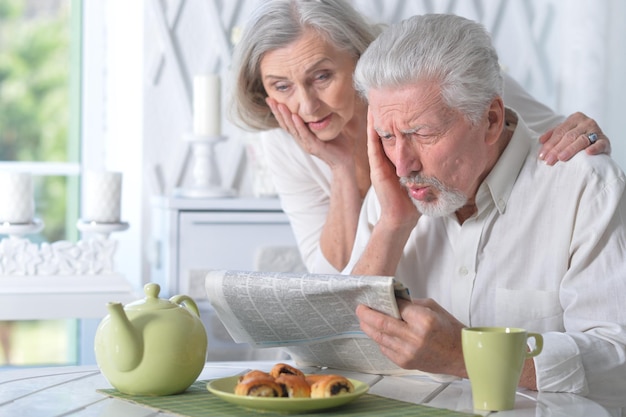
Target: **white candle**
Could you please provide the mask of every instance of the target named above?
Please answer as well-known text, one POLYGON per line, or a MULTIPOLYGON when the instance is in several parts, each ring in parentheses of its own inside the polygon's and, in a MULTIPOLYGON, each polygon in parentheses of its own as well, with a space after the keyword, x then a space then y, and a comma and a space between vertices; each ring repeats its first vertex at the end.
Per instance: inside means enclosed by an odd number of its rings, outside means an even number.
POLYGON ((0 223, 25 224, 33 222, 34 213, 34 203, 32 177, 29 173, 0 172, 0 223))
POLYGON ((205 75, 198 75, 194 77, 193 84, 193 131, 195 135, 202 136, 217 136, 221 135, 221 108, 220 79, 218 75, 214 74, 207 74, 205 75))
POLYGON ((83 176, 83 214, 82 218, 84 221, 102 223, 120 223, 121 201, 122 174, 118 172, 98 171, 86 171, 83 176))

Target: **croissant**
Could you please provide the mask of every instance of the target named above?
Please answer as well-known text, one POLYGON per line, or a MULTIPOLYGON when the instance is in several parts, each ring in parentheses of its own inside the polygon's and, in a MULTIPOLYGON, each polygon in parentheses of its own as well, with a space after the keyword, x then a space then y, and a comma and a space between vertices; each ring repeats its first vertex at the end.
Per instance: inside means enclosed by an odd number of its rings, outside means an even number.
POLYGON ((269 374, 273 377, 278 378, 282 374, 290 374, 299 376, 304 377, 304 373, 300 370, 294 367, 287 364, 282 363, 278 363, 272 367, 269 374))
POLYGON ((284 373, 275 379, 275 383, 276 382, 283 387, 283 392, 284 396, 292 398, 299 397, 310 397, 311 390, 310 386, 307 382, 304 377, 301 376, 284 373))
POLYGON ((235 394, 238 395, 261 397, 283 397, 283 387, 270 378, 265 378, 261 377, 259 378, 249 378, 237 383, 235 387, 235 394))
POLYGON ((324 377, 318 379, 311 384, 311 398, 325 398, 354 392, 354 386, 347 378, 339 375, 324 375, 324 377))

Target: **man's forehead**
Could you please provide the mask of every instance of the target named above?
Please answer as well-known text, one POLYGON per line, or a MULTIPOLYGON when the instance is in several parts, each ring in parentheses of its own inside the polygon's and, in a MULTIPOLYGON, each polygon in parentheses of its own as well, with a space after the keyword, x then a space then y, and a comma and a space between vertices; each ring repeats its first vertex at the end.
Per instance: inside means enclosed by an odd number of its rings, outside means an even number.
POLYGON ((368 99, 370 107, 383 110, 388 109, 401 109, 409 107, 413 107, 417 109, 435 105, 442 102, 441 92, 438 83, 417 82, 398 87, 372 88, 368 93, 368 99))
POLYGON ((382 129, 389 129, 388 124, 393 123, 398 128, 402 130, 415 129, 425 120, 439 119, 440 115, 448 113, 450 109, 444 104, 438 91, 427 90, 420 88, 409 88, 403 89, 372 89, 368 95, 370 110, 372 114, 374 122, 374 127, 382 129))

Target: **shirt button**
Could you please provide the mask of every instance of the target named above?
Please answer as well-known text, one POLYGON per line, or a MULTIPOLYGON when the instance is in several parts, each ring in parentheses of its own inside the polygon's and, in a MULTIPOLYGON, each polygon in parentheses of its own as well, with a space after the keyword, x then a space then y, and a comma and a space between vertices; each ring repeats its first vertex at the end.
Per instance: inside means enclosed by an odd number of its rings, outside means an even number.
POLYGON ((468 274, 468 270, 465 266, 459 268, 459 274, 462 276, 466 276, 468 274))

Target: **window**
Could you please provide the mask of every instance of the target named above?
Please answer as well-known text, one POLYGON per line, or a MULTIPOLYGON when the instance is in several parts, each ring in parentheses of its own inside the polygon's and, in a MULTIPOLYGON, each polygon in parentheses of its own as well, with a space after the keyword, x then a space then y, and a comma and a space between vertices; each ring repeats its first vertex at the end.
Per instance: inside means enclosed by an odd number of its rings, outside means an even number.
MULTIPOLYGON (((82 3, 78 0, 0 0, 0 170, 32 173, 35 203, 35 217, 43 220, 44 228, 39 234, 30 236, 31 240, 41 242, 64 240, 76 241, 78 234, 76 227, 79 212, 80 132, 80 66, 82 3)), ((77 326, 76 320, 0 322, 0 365, 25 365, 76 362, 77 326)))
POLYGON ((67 0, 0 0, 0 169, 33 173, 37 214, 46 224, 41 238, 50 241, 65 239, 75 239, 77 235, 75 224, 78 214, 78 204, 79 142, 78 135, 80 124, 79 84, 80 76, 80 2, 67 0))

